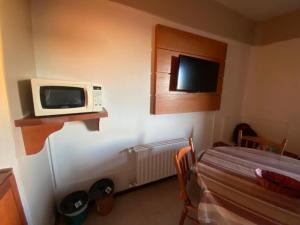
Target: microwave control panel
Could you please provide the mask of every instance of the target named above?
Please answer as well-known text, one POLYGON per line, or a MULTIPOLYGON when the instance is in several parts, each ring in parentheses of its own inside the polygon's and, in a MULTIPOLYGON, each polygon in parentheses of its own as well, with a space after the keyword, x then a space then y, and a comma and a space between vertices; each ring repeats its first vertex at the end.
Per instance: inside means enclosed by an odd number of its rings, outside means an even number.
POLYGON ((99 85, 93 85, 93 111, 102 111, 102 87, 99 85))

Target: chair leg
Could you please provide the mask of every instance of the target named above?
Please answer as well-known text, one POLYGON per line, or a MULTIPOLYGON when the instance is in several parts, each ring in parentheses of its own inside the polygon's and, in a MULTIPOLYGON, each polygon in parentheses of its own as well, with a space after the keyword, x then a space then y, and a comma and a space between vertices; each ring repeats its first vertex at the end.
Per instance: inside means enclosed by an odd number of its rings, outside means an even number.
POLYGON ((186 217, 186 213, 187 213, 185 208, 184 208, 181 215, 180 220, 180 221, 179 225, 184 225, 184 222, 186 217))

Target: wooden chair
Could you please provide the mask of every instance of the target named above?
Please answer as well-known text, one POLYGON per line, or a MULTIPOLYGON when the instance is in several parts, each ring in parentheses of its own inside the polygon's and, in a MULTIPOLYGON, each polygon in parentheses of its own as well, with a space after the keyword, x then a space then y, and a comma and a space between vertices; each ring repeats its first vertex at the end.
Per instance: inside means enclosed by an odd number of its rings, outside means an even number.
POLYGON ((282 155, 283 154, 287 144, 287 140, 285 137, 283 140, 280 144, 278 143, 273 142, 269 140, 265 139, 261 137, 247 136, 243 136, 243 134, 242 130, 239 131, 238 142, 238 146, 242 146, 245 147, 258 149, 266 151, 272 151, 275 149, 277 153, 282 155))
POLYGON ((176 154, 175 159, 175 163, 178 176, 179 183, 180 189, 180 197, 184 202, 184 207, 181 216, 179 225, 183 225, 186 217, 187 217, 197 224, 199 224, 198 219, 193 217, 194 216, 188 215, 192 212, 197 213, 198 209, 198 207, 193 205, 188 195, 187 190, 187 184, 190 179, 191 170, 191 166, 195 166, 196 161, 194 148, 192 140, 190 137, 189 142, 190 146, 185 147, 180 149, 178 153, 176 154))

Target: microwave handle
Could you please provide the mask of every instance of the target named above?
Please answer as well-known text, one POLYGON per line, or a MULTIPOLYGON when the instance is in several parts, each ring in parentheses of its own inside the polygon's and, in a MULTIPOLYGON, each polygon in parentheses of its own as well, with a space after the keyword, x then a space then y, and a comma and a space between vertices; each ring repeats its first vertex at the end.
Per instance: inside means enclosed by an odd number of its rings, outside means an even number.
POLYGON ((84 90, 85 98, 85 105, 87 108, 88 104, 88 100, 89 102, 88 96, 87 89, 84 90))

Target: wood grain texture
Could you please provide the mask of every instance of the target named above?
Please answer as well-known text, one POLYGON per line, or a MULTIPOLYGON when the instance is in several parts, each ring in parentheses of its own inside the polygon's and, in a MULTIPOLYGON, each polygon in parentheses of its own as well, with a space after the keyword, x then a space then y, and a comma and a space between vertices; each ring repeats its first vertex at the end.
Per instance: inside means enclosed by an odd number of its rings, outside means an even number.
POLYGON ((156 27, 156 47, 158 48, 171 50, 189 54, 198 55, 212 59, 226 59, 226 50, 227 46, 225 43, 208 38, 198 35, 172 28, 168 27, 158 24, 156 27))
POLYGON ((180 149, 176 155, 174 160, 178 178, 180 190, 180 197, 183 201, 184 205, 184 207, 182 211, 180 220, 179 225, 183 225, 185 221, 185 217, 190 219, 196 224, 200 224, 198 220, 198 219, 193 216, 197 211, 197 206, 193 205, 191 200, 188 194, 187 187, 187 185, 190 180, 192 171, 191 170, 196 164, 196 160, 194 148, 192 140, 190 137, 189 142, 189 146, 180 149))
POLYGON ((37 125, 54 124, 67 122, 76 121, 80 121, 97 119, 101 118, 108 117, 108 112, 104 109, 103 111, 99 112, 90 113, 72 114, 68 115, 50 116, 46 116, 40 117, 30 116, 17 120, 15 120, 15 126, 17 127, 30 126, 37 125))
POLYGON ((7 191, 1 200, 0 207, 0 213, 1 221, 1 225, 22 225, 21 219, 20 218, 18 214, 18 210, 16 206, 14 201, 14 197, 10 188, 7 191))
POLYGON ((1 225, 27 225, 27 224, 23 209, 19 194, 14 175, 12 173, 11 169, 9 170, 1 170, 0 173, 1 180, 0 187, 0 217, 1 225))
POLYGON ((13 194, 15 202, 15 204, 18 210, 18 214, 20 218, 21 222, 22 225, 27 225, 27 223, 25 215, 22 204, 18 189, 14 174, 12 173, 9 180, 11 188, 11 190, 13 194))
POLYGON ((1 185, 8 179, 12 172, 12 169, 8 168, 9 169, 0 169, 0 185, 1 185))
POLYGON ((0 198, 1 200, 9 188, 9 182, 6 182, 6 180, 4 180, 3 183, 0 184, 0 198))
POLYGON ((26 152, 27 155, 31 155, 35 154, 39 152, 43 149, 45 142, 49 135, 63 128, 64 124, 64 123, 60 122, 60 123, 47 124, 41 125, 25 126, 21 128, 23 137, 24 144, 26 152))
POLYGON ((65 122, 78 121, 90 121, 95 124, 98 130, 100 129, 99 124, 101 118, 108 117, 107 111, 105 109, 101 112, 89 113, 75 114, 55 116, 43 117, 37 117, 31 116, 23 118, 24 119, 15 120, 15 127, 21 127, 25 149, 27 155, 35 154, 39 152, 43 149, 45 142, 49 135, 63 128, 65 122))
POLYGON ((220 106, 223 82, 225 65, 225 61, 227 48, 227 44, 211 39, 200 36, 161 25, 157 25, 155 32, 155 52, 153 62, 153 70, 151 78, 151 113, 156 114, 182 113, 187 112, 193 112, 219 110, 220 106), (217 91, 214 93, 190 93, 174 91, 174 78, 176 75, 178 67, 178 58, 180 54, 217 62, 220 64, 218 78, 217 91))
POLYGON ((155 114, 165 114, 174 113, 197 112, 201 110, 204 111, 209 111, 218 110, 220 105, 220 98, 218 95, 210 94, 198 93, 192 94, 184 93, 179 95, 175 94, 167 95, 166 94, 162 95, 156 95, 155 98, 156 103, 155 114))

